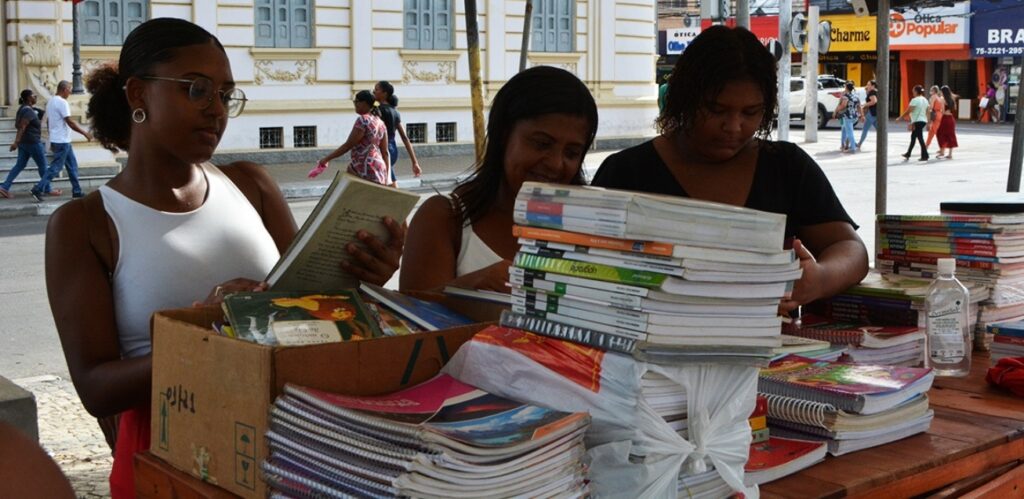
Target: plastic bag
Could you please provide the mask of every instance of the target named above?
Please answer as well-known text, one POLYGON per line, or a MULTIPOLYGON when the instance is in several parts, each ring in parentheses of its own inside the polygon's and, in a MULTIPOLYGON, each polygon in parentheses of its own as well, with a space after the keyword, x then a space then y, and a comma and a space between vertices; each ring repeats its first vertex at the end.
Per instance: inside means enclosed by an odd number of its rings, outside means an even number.
POLYGON ((330 163, 324 162, 319 162, 314 168, 310 170, 308 174, 308 178, 312 179, 317 177, 327 169, 330 163))
POLYGON ((564 411, 586 411, 591 414, 592 424, 586 438, 590 468, 591 489, 597 497, 676 497, 680 474, 695 474, 706 470, 705 457, 732 488, 750 498, 758 498, 757 488, 743 485, 743 467, 746 463, 751 436, 747 420, 756 402, 757 368, 716 365, 663 366, 647 364, 626 356, 512 329, 494 326, 486 329, 462 346, 443 371, 455 378, 501 396, 537 404, 564 411), (649 369, 677 382, 686 389, 689 415, 689 441, 683 438, 647 404, 641 394, 641 377, 649 369))

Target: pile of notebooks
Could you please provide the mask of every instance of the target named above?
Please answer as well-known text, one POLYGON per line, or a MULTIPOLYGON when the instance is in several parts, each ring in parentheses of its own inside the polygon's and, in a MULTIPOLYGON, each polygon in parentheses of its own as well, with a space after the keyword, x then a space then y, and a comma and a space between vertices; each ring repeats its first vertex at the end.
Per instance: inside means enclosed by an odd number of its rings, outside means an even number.
POLYGON ((887 274, 929 281, 936 276, 936 259, 941 258, 955 258, 957 262, 957 276, 967 287, 985 287, 984 298, 981 302, 975 334, 975 349, 987 350, 991 339, 985 335, 987 324, 1024 319, 1024 201, 1006 202, 995 199, 987 202, 943 202, 940 206, 943 215, 879 215, 880 247, 875 266, 887 274))
POLYGON ((565 413, 497 397, 442 374, 415 387, 384 396, 361 397, 337 395, 288 384, 272 408, 270 430, 267 435, 271 456, 261 465, 271 491, 286 496, 311 497, 543 497, 586 497, 589 493, 584 457, 583 435, 590 423, 586 413, 565 413))
POLYGON ((1019 358, 1024 358, 1024 321, 1018 321, 1014 322, 993 324, 988 326, 988 331, 992 336, 990 359, 991 365, 995 365, 1000 359, 1010 357, 1019 358))
MULTIPOLYGON (((799 321, 783 325, 784 334, 806 339, 824 341, 842 348, 842 360, 857 363, 883 365, 916 366, 923 361, 925 334, 925 329, 914 326, 870 326, 863 323, 831 320, 813 313, 804 313, 799 321)), ((838 358, 826 358, 816 355, 814 351, 806 353, 794 352, 804 357, 822 360, 838 360, 838 358)))
POLYGON ((840 455, 884 444, 927 431, 933 416, 926 394, 935 376, 930 369, 863 365, 817 361, 796 356, 788 356, 772 362, 771 366, 761 370, 758 389, 768 400, 768 418, 772 436, 825 441, 831 455, 840 455))
POLYGON ((514 233, 522 244, 510 272, 513 311, 505 317, 505 325, 635 355, 651 362, 728 362, 764 365, 772 356, 772 349, 781 345, 778 306, 802 272, 792 250, 782 249, 786 216, 704 201, 602 189, 526 182, 516 198, 514 233))

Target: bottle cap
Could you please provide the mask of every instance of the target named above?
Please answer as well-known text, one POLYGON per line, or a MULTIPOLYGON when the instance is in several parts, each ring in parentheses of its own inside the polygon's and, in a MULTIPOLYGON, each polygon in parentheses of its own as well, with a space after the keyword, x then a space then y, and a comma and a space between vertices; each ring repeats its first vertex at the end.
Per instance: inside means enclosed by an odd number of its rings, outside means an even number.
POLYGON ((941 258, 937 260, 938 273, 943 274, 952 274, 955 272, 956 262, 955 258, 941 258))

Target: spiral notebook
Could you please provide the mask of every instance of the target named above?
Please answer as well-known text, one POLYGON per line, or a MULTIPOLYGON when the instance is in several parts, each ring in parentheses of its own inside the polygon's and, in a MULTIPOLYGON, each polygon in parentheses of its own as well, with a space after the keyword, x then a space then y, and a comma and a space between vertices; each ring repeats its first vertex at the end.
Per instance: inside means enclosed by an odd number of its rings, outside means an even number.
POLYGON ((919 418, 929 412, 929 402, 926 394, 918 395, 888 410, 873 414, 861 415, 839 410, 830 404, 777 395, 763 394, 768 401, 768 419, 771 427, 783 427, 819 436, 842 440, 872 437, 879 434, 883 434, 899 423, 919 418))
POLYGON ((767 394, 778 395, 830 404, 837 409, 858 414, 875 414, 896 406, 929 390, 935 375, 930 369, 869 365, 859 365, 810 359, 794 355, 789 355, 773 362, 760 372, 758 390, 767 394))
POLYGON ((861 346, 873 348, 882 348, 916 341, 924 338, 925 331, 915 326, 875 326, 844 321, 831 321, 825 318, 812 314, 804 314, 801 318, 800 324, 784 324, 782 328, 782 334, 824 341, 834 344, 861 346))

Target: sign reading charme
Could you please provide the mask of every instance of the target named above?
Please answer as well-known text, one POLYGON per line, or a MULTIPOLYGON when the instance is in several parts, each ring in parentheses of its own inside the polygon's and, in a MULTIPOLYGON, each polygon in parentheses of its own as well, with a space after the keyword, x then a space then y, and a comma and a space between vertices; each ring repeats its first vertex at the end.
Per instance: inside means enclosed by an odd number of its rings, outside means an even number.
POLYGON ((893 11, 890 15, 890 39, 891 47, 898 50, 939 48, 948 49, 965 47, 969 42, 969 4, 965 2, 949 7, 929 8, 899 12, 893 11))

